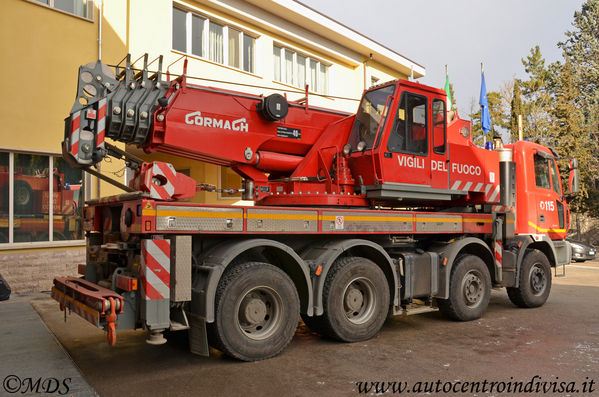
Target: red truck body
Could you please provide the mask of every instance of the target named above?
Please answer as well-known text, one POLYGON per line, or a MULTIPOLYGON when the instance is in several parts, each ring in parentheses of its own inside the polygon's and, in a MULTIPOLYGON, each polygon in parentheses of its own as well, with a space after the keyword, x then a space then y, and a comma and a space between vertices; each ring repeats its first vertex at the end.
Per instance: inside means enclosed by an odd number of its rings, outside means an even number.
MULTIPOLYGON (((445 91, 400 79, 366 90, 356 115, 308 106, 308 92, 302 101, 290 102, 280 95, 261 96, 190 84, 184 75, 172 81, 161 81, 161 72, 149 73, 145 56, 143 69, 135 70, 129 62, 111 74, 100 62, 81 67, 77 101, 65 123, 64 157, 73 165, 94 173, 90 166, 109 155, 124 159, 136 173, 125 194, 89 201, 84 212, 84 228, 88 242, 87 264, 81 266, 82 279, 56 277, 53 295, 63 309, 68 306, 97 326, 105 328, 113 345, 118 329, 144 328, 149 331, 148 343, 163 344, 162 330, 189 329, 191 352, 207 355, 209 344, 240 360, 264 359, 280 353, 293 336, 299 315, 314 331, 348 343, 368 339, 377 333, 389 311, 393 314, 409 314, 439 310, 452 319, 471 320, 483 315, 492 289, 505 287, 516 306, 535 307, 544 304, 551 288, 551 268, 569 263, 572 249, 564 239, 571 219, 552 150, 530 142, 497 143, 492 151, 473 145, 470 123, 447 110, 445 91), (193 197, 197 190, 215 190, 176 171, 169 163, 147 163, 105 142, 105 137, 138 146, 148 152, 160 152, 233 168, 243 179, 242 193, 254 206, 225 206, 198 204, 180 200, 193 197), (80 104, 87 91, 98 94, 80 104)), ((571 164, 571 185, 576 186, 576 163, 571 164)))

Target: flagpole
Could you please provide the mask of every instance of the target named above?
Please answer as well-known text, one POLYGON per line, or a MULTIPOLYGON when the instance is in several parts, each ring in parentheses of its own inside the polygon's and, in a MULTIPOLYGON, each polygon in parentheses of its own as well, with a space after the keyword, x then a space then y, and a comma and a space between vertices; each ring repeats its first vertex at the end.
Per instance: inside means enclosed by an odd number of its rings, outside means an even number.
MULTIPOLYGON (((483 129, 483 147, 487 146, 486 145, 486 133, 483 129)), ((484 74, 484 69, 483 62, 481 62, 481 80, 484 74)), ((481 110, 481 127, 482 125, 482 108, 481 110)))

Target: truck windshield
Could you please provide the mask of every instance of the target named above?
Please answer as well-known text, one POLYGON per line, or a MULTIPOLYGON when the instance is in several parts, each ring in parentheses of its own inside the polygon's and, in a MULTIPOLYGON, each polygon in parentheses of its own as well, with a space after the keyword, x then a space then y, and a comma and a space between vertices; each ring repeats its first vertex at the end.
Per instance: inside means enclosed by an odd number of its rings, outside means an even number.
MULTIPOLYGON (((391 105, 388 100, 394 93, 396 87, 392 85, 379 88, 368 92, 364 95, 357 113, 350 137, 349 142, 353 151, 357 151, 357 144, 361 141, 365 141, 367 150, 376 145, 374 141, 381 122, 385 122, 388 111, 387 107, 391 105)), ((385 127, 383 123, 381 130, 385 127)))
POLYGON ((551 175, 553 187, 553 189, 561 198, 562 194, 562 191, 560 178, 559 178, 555 161, 555 159, 551 159, 550 161, 551 169, 551 175))
POLYGON ((562 190, 561 183, 557 169, 557 168, 554 156, 534 154, 534 158, 536 186, 547 189, 552 189, 560 196, 562 196, 562 190))

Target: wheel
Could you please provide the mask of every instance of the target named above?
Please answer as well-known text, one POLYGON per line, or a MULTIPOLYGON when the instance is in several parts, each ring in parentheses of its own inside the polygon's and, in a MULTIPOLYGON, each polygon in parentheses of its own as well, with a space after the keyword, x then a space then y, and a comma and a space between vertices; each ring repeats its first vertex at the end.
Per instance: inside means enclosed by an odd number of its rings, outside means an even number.
POLYGON ((375 263, 368 259, 360 257, 345 257, 339 259, 334 263, 327 276, 323 291, 323 299, 324 313, 322 320, 324 326, 322 332, 332 338, 345 342, 356 342, 370 339, 378 333, 386 319, 389 308, 390 296, 388 282, 382 270, 375 263))
POLYGON ((451 271, 448 299, 438 299, 437 302, 439 309, 443 315, 453 320, 464 321, 468 321, 480 318, 486 310, 490 299, 491 283, 490 275, 487 267, 484 262, 480 258, 473 255, 463 255, 456 260, 451 271))
POLYGON ((56 241, 67 240, 67 237, 63 233, 58 231, 54 231, 53 234, 53 241, 56 241))
POLYGON ((526 252, 521 265, 518 288, 506 288, 508 296, 511 302, 520 307, 525 308, 530 308, 542 306, 548 298, 550 292, 552 280, 551 269, 548 259, 540 250, 532 249, 526 252))
POLYGON ((291 341, 297 328, 299 315, 299 297, 292 281, 283 271, 270 264, 259 262, 246 262, 228 270, 222 277, 218 287, 215 299, 215 322, 207 325, 212 346, 230 356, 245 361, 256 361, 272 357, 280 353, 291 341))
POLYGON ((19 179, 14 182, 14 207, 15 213, 22 214, 30 214, 31 212, 33 201, 33 193, 32 189, 28 183, 19 179))

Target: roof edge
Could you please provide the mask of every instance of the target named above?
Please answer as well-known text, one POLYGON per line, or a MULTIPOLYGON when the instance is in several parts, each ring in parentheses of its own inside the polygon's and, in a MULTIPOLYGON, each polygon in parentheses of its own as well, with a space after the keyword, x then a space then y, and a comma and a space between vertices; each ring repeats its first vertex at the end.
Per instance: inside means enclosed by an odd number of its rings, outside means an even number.
POLYGON ((272 0, 280 5, 285 7, 285 3, 295 3, 304 8, 312 12, 346 30, 352 33, 373 44, 373 49, 378 47, 385 50, 406 61, 424 70, 425 70, 425 67, 409 58, 386 46, 372 39, 352 28, 334 19, 311 7, 298 0, 272 0))

